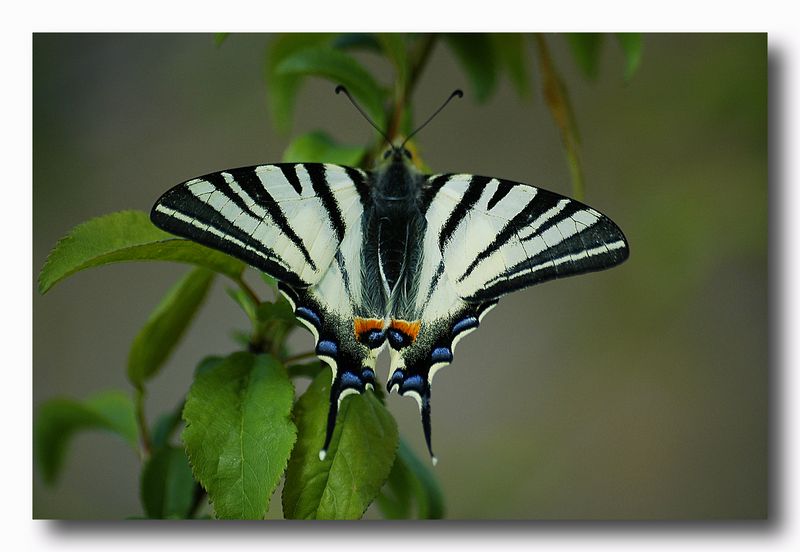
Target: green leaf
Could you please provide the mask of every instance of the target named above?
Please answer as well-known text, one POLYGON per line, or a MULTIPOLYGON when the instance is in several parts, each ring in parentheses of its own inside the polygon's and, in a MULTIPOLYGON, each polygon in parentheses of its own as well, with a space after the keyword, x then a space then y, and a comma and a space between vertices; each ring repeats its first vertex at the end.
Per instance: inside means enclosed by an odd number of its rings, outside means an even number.
POLYGON ((138 434, 133 403, 128 395, 120 391, 113 390, 98 394, 84 401, 61 398, 52 399, 40 405, 34 427, 34 442, 36 463, 43 478, 47 484, 54 484, 61 470, 69 443, 74 434, 81 430, 104 430, 120 436, 136 450, 138 445, 138 434))
POLYGON ((281 296, 274 302, 270 302, 266 301, 259 304, 256 310, 256 317, 259 322, 278 322, 290 327, 295 325, 300 326, 300 324, 295 316, 291 306, 285 298, 281 296))
POLYGON ((187 425, 182 435, 195 477, 207 491, 218 518, 235 519, 263 519, 267 511, 270 499, 283 473, 296 438, 296 428, 290 419, 294 394, 294 389, 282 366, 271 356, 240 352, 231 355, 209 370, 197 376, 190 390, 183 415, 187 425))
POLYGON ((39 292, 44 293, 61 280, 81 270, 111 263, 126 261, 176 261, 202 266, 237 279, 244 269, 244 263, 225 254, 187 240, 177 238, 157 228, 151 223, 147 214, 139 211, 121 211, 90 220, 77 226, 65 237, 60 240, 50 254, 39 276, 39 292))
POLYGON ((213 356, 208 356, 201 360, 199 364, 196 366, 194 374, 195 378, 196 378, 210 371, 226 360, 226 357, 211 355, 213 356))
POLYGON ((293 53, 281 61, 275 70, 278 75, 300 75, 317 76, 327 79, 336 84, 344 85, 379 128, 385 128, 384 102, 385 94, 368 70, 352 57, 342 51, 324 47, 311 47, 293 53))
POLYGON ((276 70, 279 64, 287 57, 300 50, 313 46, 318 46, 330 42, 332 35, 316 33, 286 33, 278 36, 271 44, 267 53, 265 71, 265 78, 268 91, 269 109, 276 128, 281 132, 285 133, 289 131, 294 110, 296 97, 303 79, 300 75, 278 74, 276 70))
POLYGON ((401 459, 398 450, 398 455, 395 460, 388 478, 375 501, 383 515, 387 519, 412 519, 412 493, 410 480, 412 476, 404 461, 401 459))
POLYGON ((510 79, 518 94, 522 98, 526 98, 530 96, 530 77, 528 73, 528 61, 525 54, 525 44, 524 35, 517 33, 493 33, 491 37, 494 49, 503 66, 508 73, 510 79))
POLYGON ((574 59, 587 78, 593 79, 597 78, 600 55, 602 49, 603 35, 599 33, 568 33, 566 37, 571 49, 574 59))
POLYGON ((228 37, 231 33, 226 32, 222 32, 220 33, 215 33, 214 39, 216 47, 220 47, 223 43, 228 37))
POLYGON ((642 53, 642 38, 640 33, 616 33, 616 37, 624 53, 626 62, 624 77, 627 82, 633 77, 640 64, 642 53))
POLYGON ((352 166, 358 166, 367 150, 361 146, 346 146, 338 144, 329 134, 321 131, 314 131, 295 138, 288 146, 283 155, 283 162, 310 162, 331 163, 352 166))
POLYGON ((398 445, 398 431, 394 419, 372 392, 348 396, 342 401, 335 432, 326 459, 321 461, 318 456, 324 440, 331 383, 331 372, 327 369, 321 372, 298 401, 294 411, 299 433, 287 470, 282 499, 284 516, 293 519, 359 519, 377 495, 389 475, 398 445))
POLYGON ((396 79, 401 90, 406 90, 409 69, 408 62, 408 52, 405 40, 405 35, 400 33, 381 33, 376 36, 381 49, 392 63, 395 69, 396 75, 396 79))
POLYGON ((127 372, 128 378, 135 387, 140 388, 146 381, 154 376, 162 366, 187 329, 204 300, 213 281, 214 273, 204 268, 195 268, 171 288, 153 312, 134 340, 129 354, 127 372))
POLYGON ((184 451, 175 447, 170 446, 159 449, 144 465, 141 474, 140 485, 140 495, 145 512, 150 519, 186 519, 190 514, 194 496, 195 486, 188 460, 184 451))
POLYGON ((474 94, 479 102, 484 102, 490 97, 496 88, 497 78, 497 68, 492 41, 488 34, 461 33, 446 35, 446 41, 470 79, 474 94))
POLYGON ((579 200, 583 198, 584 192, 583 176, 579 153, 579 147, 580 139, 577 126, 566 88, 556 70, 544 38, 540 33, 536 37, 539 55, 539 61, 542 78, 542 87, 545 101, 559 130, 562 142, 567 158, 572 180, 574 197, 579 200))

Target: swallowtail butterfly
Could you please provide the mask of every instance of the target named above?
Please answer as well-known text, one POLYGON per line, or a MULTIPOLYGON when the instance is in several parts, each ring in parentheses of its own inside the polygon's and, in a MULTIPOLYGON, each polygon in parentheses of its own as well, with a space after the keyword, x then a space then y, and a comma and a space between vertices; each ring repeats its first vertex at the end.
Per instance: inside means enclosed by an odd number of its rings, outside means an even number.
POLYGON ((316 356, 331 366, 333 375, 326 434, 319 458, 325 458, 342 398, 374 387, 376 358, 387 345, 392 359, 387 389, 413 397, 419 404, 426 443, 432 459, 430 405, 432 380, 437 371, 452 362, 458 340, 477 328, 488 311, 506 294, 553 279, 608 268, 623 262, 629 254, 626 238, 615 223, 591 207, 547 190, 498 178, 461 174, 420 174, 412 164, 409 150, 390 144, 378 166, 372 171, 332 164, 310 163, 279 163, 237 168, 193 178, 167 191, 154 205, 150 220, 162 229, 232 255, 277 279, 297 318, 314 334, 316 356))

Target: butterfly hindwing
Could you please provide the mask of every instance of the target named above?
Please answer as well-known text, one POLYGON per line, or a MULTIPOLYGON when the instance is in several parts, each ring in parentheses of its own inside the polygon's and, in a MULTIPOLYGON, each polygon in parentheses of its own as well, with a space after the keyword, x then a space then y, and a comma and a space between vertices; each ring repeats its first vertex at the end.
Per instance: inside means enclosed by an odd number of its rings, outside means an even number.
POLYGON ((315 339, 315 351, 318 357, 331 367, 333 375, 326 432, 319 456, 324 458, 332 437, 342 398, 353 393, 361 393, 374 387, 376 358, 384 343, 384 307, 381 302, 363 300, 365 285, 363 267, 364 240, 362 226, 355 224, 349 227, 329 269, 319 282, 309 288, 295 289, 283 283, 279 283, 279 289, 290 302, 298 319, 311 331, 315 339))

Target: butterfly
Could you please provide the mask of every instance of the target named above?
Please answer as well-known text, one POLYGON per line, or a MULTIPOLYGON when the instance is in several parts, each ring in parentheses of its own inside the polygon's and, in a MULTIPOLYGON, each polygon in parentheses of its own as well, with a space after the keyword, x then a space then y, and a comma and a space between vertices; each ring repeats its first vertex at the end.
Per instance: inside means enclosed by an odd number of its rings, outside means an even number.
POLYGON ((316 355, 331 367, 333 376, 325 438, 319 456, 325 459, 343 397, 375 388, 377 355, 388 346, 391 360, 387 389, 418 401, 426 444, 434 464, 436 460, 431 443, 431 381, 438 370, 451 363, 457 342, 479 327, 484 316, 507 294, 548 280, 609 268, 628 258, 628 242, 616 223, 587 205, 547 190, 499 178, 464 174, 422 174, 415 168, 410 150, 387 139, 389 146, 374 170, 319 163, 277 163, 230 169, 187 180, 163 194, 151 210, 151 220, 159 228, 231 255, 275 278, 298 319, 314 335, 316 355))

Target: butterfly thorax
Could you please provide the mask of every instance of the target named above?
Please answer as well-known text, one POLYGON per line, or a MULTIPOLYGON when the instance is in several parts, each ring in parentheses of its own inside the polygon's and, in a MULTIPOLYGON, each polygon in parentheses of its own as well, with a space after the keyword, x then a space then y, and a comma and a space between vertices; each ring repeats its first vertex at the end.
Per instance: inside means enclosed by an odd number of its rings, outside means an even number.
POLYGON ((415 271, 421 255, 421 238, 424 234, 426 224, 425 219, 419 208, 420 181, 421 176, 403 156, 392 156, 389 163, 373 172, 371 208, 365 214, 365 234, 374 246, 365 251, 369 264, 375 263, 378 274, 384 283, 386 294, 392 294, 399 286, 405 287, 415 271))

